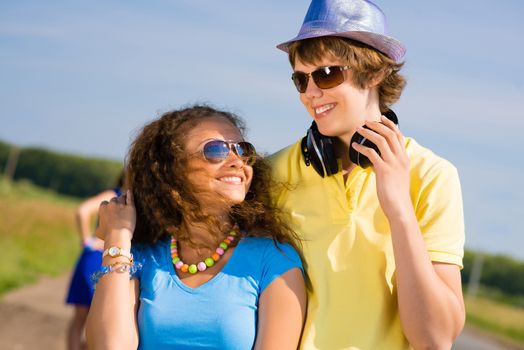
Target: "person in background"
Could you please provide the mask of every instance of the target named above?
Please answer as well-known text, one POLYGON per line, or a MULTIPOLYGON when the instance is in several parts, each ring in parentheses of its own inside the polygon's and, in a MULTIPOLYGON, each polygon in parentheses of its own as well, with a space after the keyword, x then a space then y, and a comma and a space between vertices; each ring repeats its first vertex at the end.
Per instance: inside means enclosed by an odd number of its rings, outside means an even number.
POLYGON ((96 234, 106 242, 103 263, 88 319, 87 340, 91 349, 297 349, 305 314, 306 294, 302 266, 293 232, 279 217, 278 213, 270 204, 270 169, 263 159, 257 156, 254 146, 244 140, 242 123, 236 115, 207 106, 197 105, 166 113, 144 127, 132 145, 128 155, 126 182, 130 189, 125 195, 103 203, 100 208, 100 224, 96 234))
POLYGON ((101 192, 87 199, 80 204, 76 211, 76 221, 78 230, 82 244, 82 251, 74 270, 67 295, 66 303, 74 306, 74 313, 69 323, 67 337, 67 348, 70 350, 76 350, 85 348, 84 335, 84 330, 89 309, 93 296, 94 290, 94 286, 90 276, 100 268, 102 260, 103 241, 97 238, 94 234, 94 230, 92 226, 94 220, 97 216, 99 207, 104 200, 108 200, 121 193, 124 177, 122 172, 118 177, 115 184, 115 188, 101 192))
MULTIPOLYGON (((308 297, 308 311, 301 347, 305 349, 449 349, 464 325, 465 313, 460 274, 465 236, 461 190, 456 167, 400 132, 395 114, 390 108, 400 97, 406 80, 400 73, 405 47, 385 32, 385 16, 378 6, 366 0, 312 0, 298 36, 277 46, 287 53, 293 71, 291 76, 303 105, 313 122, 305 137, 271 157, 275 180, 289 183, 274 193, 276 205, 289 214, 293 228, 303 241, 305 261, 309 267, 307 271, 312 283, 312 291, 308 297)), ((434 106, 423 106, 416 118, 424 118, 424 108, 438 108, 438 100, 434 106)))

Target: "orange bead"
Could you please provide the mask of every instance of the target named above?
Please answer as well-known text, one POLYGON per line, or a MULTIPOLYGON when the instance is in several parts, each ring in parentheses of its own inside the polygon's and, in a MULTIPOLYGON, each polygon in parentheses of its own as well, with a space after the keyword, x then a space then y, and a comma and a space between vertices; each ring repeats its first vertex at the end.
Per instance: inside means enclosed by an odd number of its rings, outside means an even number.
POLYGON ((189 265, 185 264, 181 267, 181 271, 183 272, 187 272, 189 268, 189 265))
POLYGON ((215 253, 213 254, 212 254, 211 258, 212 256, 212 258, 215 262, 219 260, 220 258, 219 254, 215 253))
POLYGON ((229 239, 224 239, 224 241, 223 242, 229 245, 231 242, 229 239))

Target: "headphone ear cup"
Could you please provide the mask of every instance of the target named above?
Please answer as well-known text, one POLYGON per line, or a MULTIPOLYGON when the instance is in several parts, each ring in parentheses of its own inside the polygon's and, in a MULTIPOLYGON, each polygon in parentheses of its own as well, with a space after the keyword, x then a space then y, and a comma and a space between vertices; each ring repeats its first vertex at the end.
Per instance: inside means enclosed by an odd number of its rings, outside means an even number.
POLYGON ((319 133, 320 137, 319 142, 321 145, 321 151, 324 161, 325 168, 327 177, 336 174, 338 171, 338 163, 335 154, 334 148, 333 141, 331 137, 327 137, 319 133))
POLYGON ((338 163, 334 151, 332 138, 322 135, 318 130, 316 123, 314 121, 301 142, 301 150, 304 157, 304 160, 307 166, 311 164, 318 174, 323 177, 332 175, 338 172, 338 163))
POLYGON ((399 123, 398 118, 396 114, 393 110, 389 109, 384 114, 385 118, 386 117, 390 120, 394 122, 394 124, 398 125, 399 123))
POLYGON ((306 165, 308 166, 312 165, 316 172, 322 177, 326 176, 325 175, 324 167, 319 147, 316 146, 316 142, 314 138, 314 131, 313 127, 310 127, 307 132, 306 136, 302 139, 301 144, 301 149, 304 159, 306 165))
MULTIPOLYGON (((352 146, 353 142, 367 147, 374 148, 378 152, 377 146, 363 136, 357 132, 355 132, 352 137, 350 142, 349 155, 350 160, 355 164, 363 168, 367 168, 371 165, 371 161, 367 157, 355 150, 352 146)), ((369 129, 366 125, 364 128, 369 129)))
MULTIPOLYGON (((349 155, 350 160, 355 164, 363 168, 367 168, 371 165, 371 161, 365 156, 357 151, 351 146, 353 142, 360 144, 364 146, 372 148, 379 154, 380 154, 378 147, 373 143, 367 139, 357 132, 355 132, 352 137, 350 142, 349 155)), ((394 112, 390 109, 383 115, 398 125, 398 118, 394 112)), ((364 128, 369 129, 366 125, 364 128)))

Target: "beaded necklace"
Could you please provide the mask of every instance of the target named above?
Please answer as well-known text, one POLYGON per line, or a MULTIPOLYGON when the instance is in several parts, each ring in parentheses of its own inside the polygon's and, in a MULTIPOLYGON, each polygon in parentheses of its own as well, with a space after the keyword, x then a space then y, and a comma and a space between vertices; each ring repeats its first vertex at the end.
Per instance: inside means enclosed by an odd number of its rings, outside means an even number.
POLYGON ((204 271, 209 267, 211 267, 218 261, 228 248, 231 243, 236 238, 238 228, 236 224, 230 231, 228 235, 219 245, 211 256, 195 264, 188 264, 183 262, 178 255, 177 241, 174 236, 171 239, 171 253, 172 261, 176 269, 193 274, 204 271))

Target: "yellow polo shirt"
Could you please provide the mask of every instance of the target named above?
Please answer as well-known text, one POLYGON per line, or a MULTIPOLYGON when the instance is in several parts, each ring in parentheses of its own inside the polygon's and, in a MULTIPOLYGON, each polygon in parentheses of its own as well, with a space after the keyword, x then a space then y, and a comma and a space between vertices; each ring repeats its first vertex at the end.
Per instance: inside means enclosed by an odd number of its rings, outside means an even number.
MULTIPOLYGON (((302 158, 299 141, 271 156, 275 180, 287 186, 277 186, 275 197, 276 204, 290 215, 293 229, 303 238, 304 255, 313 289, 308 298, 308 311, 301 349, 339 349, 392 350, 410 348, 401 328, 398 310, 395 276, 395 264, 389 224, 380 206, 376 193, 375 175, 371 169, 354 168, 345 183, 341 172, 331 177, 321 178, 311 166, 306 166, 302 158)), ((461 190, 457 172, 454 166, 417 143, 412 139, 406 138, 406 150, 410 159, 411 171, 410 191, 417 219, 431 260, 462 266, 464 238, 464 226, 461 190)))

